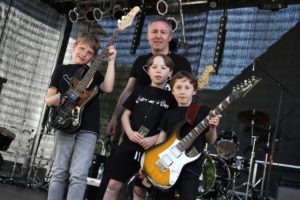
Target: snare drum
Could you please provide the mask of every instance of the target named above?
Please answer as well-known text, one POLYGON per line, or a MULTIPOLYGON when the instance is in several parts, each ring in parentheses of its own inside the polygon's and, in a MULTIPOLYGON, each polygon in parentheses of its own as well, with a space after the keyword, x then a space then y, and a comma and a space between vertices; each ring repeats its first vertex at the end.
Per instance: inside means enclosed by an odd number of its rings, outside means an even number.
POLYGON ((219 156, 225 159, 227 159, 235 157, 238 150, 238 139, 234 131, 222 131, 220 135, 218 136, 215 147, 216 147, 216 151, 219 156))
POLYGON ((14 139, 15 138, 15 134, 11 132, 5 128, 4 127, 0 127, 0 150, 2 151, 6 151, 9 147, 11 143, 14 139))

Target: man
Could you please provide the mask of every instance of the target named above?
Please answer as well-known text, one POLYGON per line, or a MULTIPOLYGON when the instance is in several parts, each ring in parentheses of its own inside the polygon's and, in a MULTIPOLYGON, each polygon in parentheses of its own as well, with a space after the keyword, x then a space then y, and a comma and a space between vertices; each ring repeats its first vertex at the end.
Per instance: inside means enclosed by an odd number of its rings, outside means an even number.
POLYGON ((123 110, 122 106, 124 102, 136 87, 150 85, 151 81, 147 73, 147 68, 146 64, 148 59, 153 55, 160 54, 168 55, 173 61, 175 66, 173 74, 183 70, 191 72, 191 68, 190 64, 187 59, 179 55, 172 53, 169 48, 169 43, 172 39, 172 26, 169 20, 162 18, 157 18, 150 22, 148 26, 147 38, 151 47, 152 52, 146 55, 139 56, 135 61, 133 65, 130 73, 130 77, 125 88, 122 92, 120 96, 117 104, 112 116, 110 123, 108 124, 107 131, 108 135, 114 135, 116 132, 116 128, 118 121, 118 119, 121 114, 123 110))

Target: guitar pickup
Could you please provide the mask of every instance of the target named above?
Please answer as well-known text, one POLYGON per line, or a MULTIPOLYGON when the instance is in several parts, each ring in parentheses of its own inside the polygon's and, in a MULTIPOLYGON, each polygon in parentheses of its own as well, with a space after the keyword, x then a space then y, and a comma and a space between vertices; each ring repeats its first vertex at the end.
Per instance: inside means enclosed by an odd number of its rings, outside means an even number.
POLYGON ((156 163, 156 166, 163 172, 165 172, 167 169, 173 162, 169 157, 168 155, 164 155, 163 158, 159 159, 156 163))
POLYGON ((170 150, 170 151, 174 156, 175 157, 177 158, 181 156, 180 155, 183 153, 177 148, 175 147, 177 146, 173 146, 170 150))
POLYGON ((69 94, 68 97, 69 101, 72 101, 70 102, 75 103, 79 96, 76 92, 72 90, 69 94))
POLYGON ((164 162, 167 166, 170 166, 173 162, 170 157, 166 154, 162 156, 164 157, 162 158, 164 162))
POLYGON ((163 162, 165 161, 161 159, 156 162, 156 166, 158 167, 160 171, 165 172, 167 168, 167 166, 165 162, 163 162))

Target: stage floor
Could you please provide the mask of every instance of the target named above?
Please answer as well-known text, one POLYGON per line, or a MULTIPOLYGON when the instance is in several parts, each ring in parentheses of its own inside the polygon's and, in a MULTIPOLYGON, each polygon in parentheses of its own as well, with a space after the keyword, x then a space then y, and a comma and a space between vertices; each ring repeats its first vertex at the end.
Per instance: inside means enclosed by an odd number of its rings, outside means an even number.
POLYGON ((47 192, 39 189, 26 188, 22 186, 7 184, 0 183, 0 199, 3 200, 46 200, 47 198, 47 192))

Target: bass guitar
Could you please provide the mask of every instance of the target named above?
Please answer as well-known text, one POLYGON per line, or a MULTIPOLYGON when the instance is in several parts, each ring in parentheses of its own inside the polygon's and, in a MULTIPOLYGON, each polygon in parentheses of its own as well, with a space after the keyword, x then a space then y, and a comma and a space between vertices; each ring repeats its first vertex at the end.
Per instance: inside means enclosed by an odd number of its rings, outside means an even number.
POLYGON ((179 135, 181 127, 185 124, 183 122, 178 124, 175 128, 173 133, 166 141, 151 148, 145 151, 141 160, 142 169, 145 173, 150 182, 156 187, 162 190, 166 190, 173 186, 176 182, 180 174, 182 169, 186 164, 191 162, 199 158, 201 154, 191 157, 187 155, 186 150, 190 148, 194 141, 208 126, 208 122, 210 118, 222 112, 235 100, 246 95, 246 93, 250 91, 250 89, 258 83, 261 79, 253 76, 241 84, 234 87, 232 93, 226 98, 213 110, 191 131, 182 139, 179 135))
POLYGON ((74 132, 80 127, 82 119, 82 114, 86 105, 95 97, 98 91, 98 86, 88 90, 87 89, 95 74, 99 66, 103 61, 106 57, 106 53, 108 49, 108 47, 114 44, 121 31, 131 25, 134 18, 136 14, 140 12, 140 7, 136 6, 125 16, 118 22, 118 27, 109 40, 105 48, 101 52, 97 54, 95 58, 91 63, 91 65, 86 73, 81 80, 74 76, 71 80, 71 86, 63 96, 64 101, 52 112, 50 118, 51 118, 50 125, 53 128, 61 130, 65 132, 74 132))

